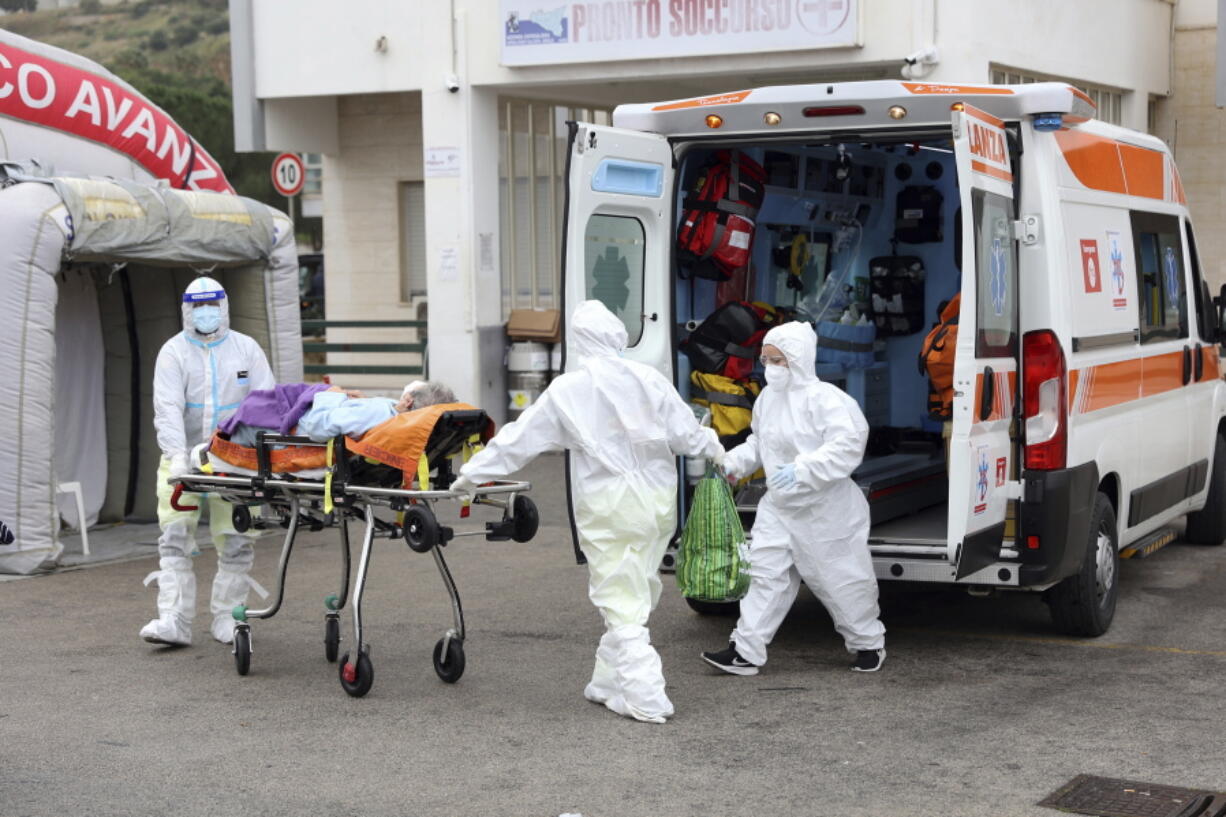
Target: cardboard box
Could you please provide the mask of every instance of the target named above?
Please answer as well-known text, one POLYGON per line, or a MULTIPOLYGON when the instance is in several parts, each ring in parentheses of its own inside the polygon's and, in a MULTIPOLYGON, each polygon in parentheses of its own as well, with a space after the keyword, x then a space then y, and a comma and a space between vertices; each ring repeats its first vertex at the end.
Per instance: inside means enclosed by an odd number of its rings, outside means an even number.
POLYGON ((506 328, 508 337, 513 340, 534 341, 545 343, 555 343, 561 341, 561 325, 560 312, 556 310, 541 310, 521 309, 511 311, 506 328))

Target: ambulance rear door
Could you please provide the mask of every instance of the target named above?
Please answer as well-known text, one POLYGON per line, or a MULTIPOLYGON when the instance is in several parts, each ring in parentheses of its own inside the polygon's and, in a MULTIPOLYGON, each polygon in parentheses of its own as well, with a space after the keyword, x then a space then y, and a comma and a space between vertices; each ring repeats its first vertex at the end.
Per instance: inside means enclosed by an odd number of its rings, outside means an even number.
MULTIPOLYGON (((963 220, 961 308, 955 358, 953 416, 949 460, 948 557, 959 581, 968 578, 998 561, 1005 531, 1008 498, 1017 493, 1010 428, 1015 416, 1019 352, 1017 251, 1012 232, 1015 216, 1013 163, 1004 122, 969 105, 953 113, 953 132, 963 220)), ((1000 582, 994 574, 989 582, 1000 582)))
MULTIPOLYGON (((589 299, 602 301, 626 326, 628 338, 626 357, 654 367, 672 383, 673 371, 670 329, 670 207, 674 168, 673 152, 665 136, 586 123, 570 123, 562 255, 563 319, 563 344, 570 318, 578 304, 589 299)), ((573 499, 574 473, 568 454, 567 461, 568 507, 578 562, 585 561, 579 551, 573 499)), ((570 372, 576 365, 563 345, 563 369, 570 372)))
MULTIPOLYGON (((674 172, 672 148, 661 135, 582 123, 570 123, 563 258, 564 326, 579 303, 587 299, 601 300, 626 326, 628 338, 626 357, 655 367, 672 382, 672 361, 669 325, 670 203, 674 172)), ((570 371, 574 361, 568 361, 564 367, 570 371)))

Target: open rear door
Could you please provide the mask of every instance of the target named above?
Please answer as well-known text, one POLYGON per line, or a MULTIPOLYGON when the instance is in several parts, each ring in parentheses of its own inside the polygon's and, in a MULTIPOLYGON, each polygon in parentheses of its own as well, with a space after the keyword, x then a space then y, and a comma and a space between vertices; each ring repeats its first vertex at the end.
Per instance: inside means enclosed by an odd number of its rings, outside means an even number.
MULTIPOLYGON (((628 338, 626 357, 653 366, 672 382, 670 255, 671 194, 674 171, 672 150, 665 136, 584 123, 570 123, 563 253, 563 333, 578 303, 591 298, 603 302, 626 326, 628 338)), ((572 473, 568 456, 567 465, 568 506, 578 561, 584 561, 579 551, 571 491, 572 473)), ((570 371, 574 365, 563 346, 564 369, 570 371)))
POLYGON ((949 507, 948 542, 950 563, 957 566, 956 578, 969 577, 998 560, 1004 535, 1008 501, 1016 493, 1014 449, 1009 432, 1015 416, 1019 346, 1017 252, 1012 230, 1015 217, 1013 170, 1004 122, 969 105, 953 113, 953 132, 963 219, 961 308, 955 358, 953 414, 949 461, 949 507))
POLYGON ((673 154, 664 136, 584 123, 573 123, 571 129, 567 168, 567 186, 563 268, 566 321, 579 303, 588 299, 600 300, 626 325, 628 337, 627 357, 655 367, 672 382, 669 285, 671 201, 673 154))

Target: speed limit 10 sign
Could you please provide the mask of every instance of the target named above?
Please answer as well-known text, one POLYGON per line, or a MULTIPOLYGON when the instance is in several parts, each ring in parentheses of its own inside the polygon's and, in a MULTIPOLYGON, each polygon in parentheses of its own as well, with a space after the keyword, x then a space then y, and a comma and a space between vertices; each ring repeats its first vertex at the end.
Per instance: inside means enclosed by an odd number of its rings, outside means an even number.
POLYGON ((297 154, 289 153, 282 153, 274 159, 271 173, 274 186, 281 195, 288 197, 296 195, 302 191, 305 181, 305 168, 301 159, 297 154))

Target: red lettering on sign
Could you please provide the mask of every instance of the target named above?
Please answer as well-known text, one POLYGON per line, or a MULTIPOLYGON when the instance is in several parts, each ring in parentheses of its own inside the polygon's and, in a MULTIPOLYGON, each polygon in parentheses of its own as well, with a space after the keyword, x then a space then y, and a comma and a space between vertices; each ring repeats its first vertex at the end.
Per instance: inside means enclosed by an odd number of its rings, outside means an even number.
POLYGON ((969 125, 970 148, 972 153, 998 165, 1005 165, 1007 161, 1007 156, 1003 137, 999 131, 989 129, 972 121, 969 125))
POLYGON ((0 53, 0 116, 39 125, 105 145, 130 157, 156 178, 168 180, 173 187, 234 193, 216 161, 163 111, 125 85, 98 74, 6 45, 0 53))

